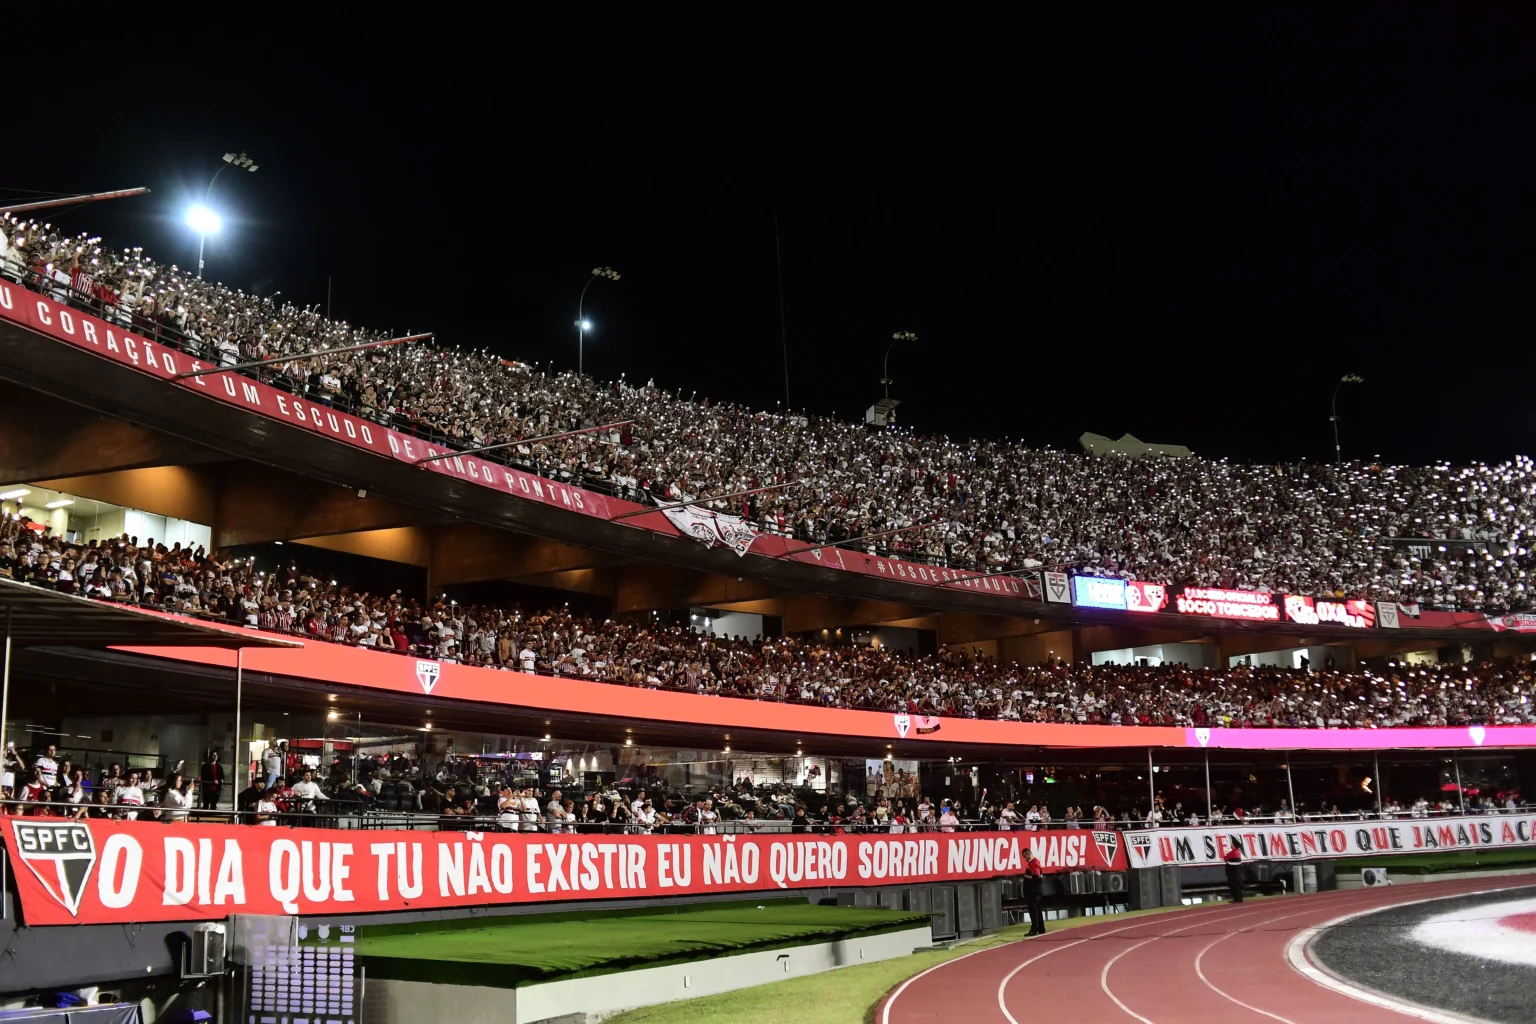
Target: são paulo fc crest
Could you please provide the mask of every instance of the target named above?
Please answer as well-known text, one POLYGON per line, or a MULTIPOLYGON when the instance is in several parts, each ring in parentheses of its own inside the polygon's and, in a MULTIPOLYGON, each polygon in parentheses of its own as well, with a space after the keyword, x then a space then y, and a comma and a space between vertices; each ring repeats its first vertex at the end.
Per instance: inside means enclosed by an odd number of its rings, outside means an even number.
POLYGON ((1201 747, 1206 747, 1210 739, 1211 733, 1210 728, 1197 728, 1194 730, 1197 741, 1201 747))
POLYGON ((13 819, 11 825, 17 853, 47 892, 73 916, 77 916, 83 892, 97 860, 97 853, 93 837, 88 826, 82 822, 54 823, 13 819))
POLYGON ((899 738, 905 739, 911 727, 911 720, 909 715, 905 714, 896 714, 894 717, 894 725, 899 738))
POLYGON ((1145 865, 1150 858, 1150 852, 1153 840, 1151 835, 1144 833, 1133 833, 1128 834, 1129 849, 1140 855, 1141 864, 1145 865))
POLYGON ((441 666, 437 661, 423 660, 417 660, 415 672, 417 680, 427 694, 431 694, 440 677, 441 671, 441 666))
POLYGON ((1113 868, 1116 855, 1118 851, 1120 838, 1118 832, 1094 830, 1093 839, 1105 865, 1113 868))

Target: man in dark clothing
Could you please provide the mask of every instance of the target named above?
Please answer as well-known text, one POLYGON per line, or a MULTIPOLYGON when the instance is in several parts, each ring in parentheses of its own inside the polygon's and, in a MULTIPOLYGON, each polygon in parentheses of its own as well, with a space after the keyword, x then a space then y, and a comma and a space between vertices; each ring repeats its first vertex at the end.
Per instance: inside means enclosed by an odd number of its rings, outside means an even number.
POLYGON ((201 765, 199 793, 201 810, 213 810, 217 808, 220 791, 225 779, 225 771, 223 765, 219 763, 219 755, 217 751, 211 751, 207 760, 201 765))
POLYGON ((1226 854, 1224 858, 1227 881, 1232 901, 1239 904, 1244 900, 1242 885, 1242 854, 1240 848, 1234 846, 1226 854))
POLYGON ((1023 852, 1024 861, 1023 878, 1024 894, 1030 918, 1031 928, 1027 937, 1043 936, 1046 932, 1041 901, 1041 894, 1043 871, 1041 864, 1034 856, 1031 849, 1027 848, 1023 852))

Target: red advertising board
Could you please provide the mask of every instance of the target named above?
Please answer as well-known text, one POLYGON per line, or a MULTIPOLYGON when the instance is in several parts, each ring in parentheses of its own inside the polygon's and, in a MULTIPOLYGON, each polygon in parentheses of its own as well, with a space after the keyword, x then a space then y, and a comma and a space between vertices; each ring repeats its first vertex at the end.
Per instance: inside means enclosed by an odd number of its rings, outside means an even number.
POLYGON ((1258 621, 1280 621, 1281 607, 1276 604, 1274 595, 1267 593, 1196 587, 1183 587, 1175 598, 1175 610, 1184 614, 1258 621))
MULTIPOLYGON (((392 691, 501 706, 620 719, 625 722, 710 723, 723 729, 754 729, 789 733, 873 738, 888 742, 916 742, 1091 747, 1186 746, 1185 729, 1174 727, 1021 722, 933 716, 919 720, 906 713, 883 712, 717 696, 560 677, 544 676, 417 658, 308 639, 298 648, 254 648, 243 651, 243 670, 311 680, 335 686, 392 691)), ((123 647, 128 652, 234 669, 236 653, 216 648, 172 647, 123 647)))
POLYGON ((1314 598, 1309 596, 1285 595, 1283 599, 1285 618, 1289 621, 1307 625, 1329 624, 1361 629, 1374 627, 1377 614, 1375 603, 1360 599, 1343 600, 1331 598, 1314 598))
POLYGON ((1166 608, 1169 599, 1167 587, 1161 584, 1138 581, 1126 581, 1125 602, 1127 610, 1138 612, 1158 612, 1166 608))
POLYGON ((775 833, 704 836, 579 835, 346 830, 9 817, 4 832, 27 926, 215 920, 234 914, 339 914, 611 899, 983 879, 1021 872, 1023 850, 1032 848, 1047 872, 1126 869, 1119 832, 1095 831, 818 835, 775 833))

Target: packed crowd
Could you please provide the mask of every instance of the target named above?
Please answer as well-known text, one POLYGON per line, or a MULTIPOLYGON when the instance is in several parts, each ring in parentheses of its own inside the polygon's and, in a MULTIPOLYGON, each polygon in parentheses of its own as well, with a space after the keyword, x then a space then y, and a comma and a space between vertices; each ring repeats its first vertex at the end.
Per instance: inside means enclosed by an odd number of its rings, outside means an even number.
POLYGON ((104 542, 70 543, 15 516, 0 520, 0 577, 88 596, 347 644, 482 666, 652 688, 849 708, 1033 722, 1194 726, 1373 727, 1531 723, 1536 663, 1390 665, 1384 671, 1238 666, 1223 669, 1124 665, 1014 664, 953 648, 929 655, 802 635, 746 640, 643 617, 600 619, 563 608, 528 610, 370 594, 289 566, 261 572, 252 561, 121 537, 104 542))
MULTIPOLYGON (((1530 608, 1528 536, 1536 519, 1536 463, 1523 456, 1502 464, 1395 466, 1374 463, 1250 465, 1198 458, 1146 459, 1076 455, 1005 442, 926 436, 826 417, 759 410, 667 392, 655 384, 606 383, 573 373, 545 373, 480 350, 410 344, 284 361, 263 371, 274 384, 443 443, 471 447, 626 421, 622 429, 511 448, 510 459, 544 475, 640 500, 701 500, 774 484, 795 484, 743 499, 735 509, 761 528, 820 542, 848 540, 927 522, 928 527, 866 543, 880 553, 980 572, 1072 563, 1086 572, 1163 583, 1394 600, 1438 609, 1501 612, 1530 608), (1427 548, 1392 542, 1402 538, 1433 538, 1427 548)), ((47 225, 6 219, 0 221, 0 263, 6 274, 223 365, 384 339, 387 335, 322 318, 318 309, 236 291, 150 260, 139 249, 108 251, 95 237, 67 237, 47 225)))
MULTIPOLYGON (((1459 796, 1443 793, 1408 800, 1386 799, 1378 811, 1363 804, 1342 810, 1328 800, 1292 808, 1285 796, 1272 803, 1248 795, 1219 801, 1158 795, 1148 812, 1113 785, 1101 794, 1116 810, 1100 804, 1089 809, 1037 799, 1011 799, 1015 794, 932 799, 910 786, 875 785, 841 794, 743 778, 685 792, 654 776, 584 782, 541 779, 538 772, 449 755, 429 762, 401 753, 357 759, 338 755, 327 769, 277 740, 266 747, 243 788, 235 792, 236 821, 257 826, 338 824, 343 817, 385 814, 394 826, 523 832, 715 833, 764 830, 798 832, 901 832, 1163 827, 1418 818, 1467 813, 1524 813, 1519 791, 1459 796)), ((195 776, 183 774, 181 763, 161 773, 151 766, 125 770, 119 761, 93 772, 50 745, 24 757, 9 743, 4 751, 0 811, 31 816, 184 822, 197 812, 215 812, 214 821, 228 815, 222 797, 233 778, 215 752, 208 753, 195 776)))

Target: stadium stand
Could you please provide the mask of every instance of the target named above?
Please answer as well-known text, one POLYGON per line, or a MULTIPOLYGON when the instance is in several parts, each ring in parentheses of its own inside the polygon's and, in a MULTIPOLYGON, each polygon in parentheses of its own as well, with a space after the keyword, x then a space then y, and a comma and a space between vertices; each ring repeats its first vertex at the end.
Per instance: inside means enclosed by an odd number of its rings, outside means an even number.
POLYGON ((397 594, 372 594, 305 572, 295 564, 258 572, 253 561, 119 537, 105 543, 71 544, 10 516, 0 523, 0 576, 68 592, 270 631, 482 666, 654 688, 841 707, 1019 721, 1139 725, 1336 728, 1531 723, 1536 666, 1527 661, 1389 666, 1385 671, 1296 670, 1244 665, 1222 669, 1129 665, 1007 664, 958 649, 930 655, 803 636, 745 640, 654 621, 647 616, 600 620, 562 608, 530 609, 419 601, 397 594))
MULTIPOLYGON (((791 481, 805 484, 746 498, 734 509, 764 529, 816 542, 849 540, 932 521, 932 527, 867 542, 875 553, 978 571, 1073 563, 1086 573, 1163 583, 1389 600, 1446 611, 1505 612, 1530 608, 1528 535, 1536 512, 1536 465, 1523 455, 1501 464, 1394 466, 1374 463, 1251 465, 1199 458, 1090 457, 995 441, 961 440, 865 426, 829 417, 755 411, 732 403, 688 400, 657 387, 535 371, 486 351, 415 344, 287 361, 260 370, 268 383, 442 444, 466 448, 628 420, 620 430, 510 448, 509 460, 541 475, 638 500, 693 500, 791 481)), ((109 252, 94 237, 65 237, 44 224, 7 218, 0 225, 0 259, 5 276, 221 365, 384 339, 384 334, 326 320, 317 310, 244 293, 153 262, 137 249, 109 252)))

